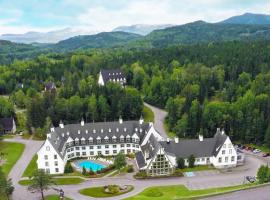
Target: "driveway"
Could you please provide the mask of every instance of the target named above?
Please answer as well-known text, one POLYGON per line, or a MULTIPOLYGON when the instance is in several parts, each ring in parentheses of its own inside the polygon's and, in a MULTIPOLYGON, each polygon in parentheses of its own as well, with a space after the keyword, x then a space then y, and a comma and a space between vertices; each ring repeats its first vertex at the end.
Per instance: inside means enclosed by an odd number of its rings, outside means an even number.
POLYGON ((167 112, 159 108, 153 106, 144 102, 144 105, 147 107, 151 109, 154 114, 154 126, 156 130, 160 133, 162 137, 166 138, 168 137, 165 130, 164 125, 165 117, 167 116, 167 112))

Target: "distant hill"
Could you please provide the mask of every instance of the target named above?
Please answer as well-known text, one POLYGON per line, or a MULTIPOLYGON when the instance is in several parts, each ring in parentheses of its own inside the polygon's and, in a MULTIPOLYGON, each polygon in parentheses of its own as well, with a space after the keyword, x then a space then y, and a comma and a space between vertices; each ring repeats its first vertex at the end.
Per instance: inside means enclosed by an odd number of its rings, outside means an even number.
POLYGON ((270 24, 270 15, 261 14, 245 13, 245 14, 237 16, 234 16, 229 18, 225 20, 220 22, 220 23, 227 24, 242 24, 259 25, 266 25, 270 24))
POLYGON ((142 35, 146 35, 155 30, 162 29, 174 26, 175 25, 169 24, 154 25, 140 24, 135 24, 137 25, 125 26, 120 26, 114 29, 113 32, 118 31, 120 31, 125 32, 138 34, 142 35))
POLYGON ((79 49, 96 48, 107 48, 119 46, 126 44, 128 42, 141 38, 141 36, 137 34, 122 32, 104 32, 94 35, 79 36, 73 37, 69 39, 61 41, 58 43, 52 46, 53 49, 66 51, 64 50, 70 51, 79 49))
POLYGON ((211 23, 207 23, 203 21, 196 21, 198 22, 189 23, 184 25, 176 26, 160 30, 156 30, 147 35, 139 40, 131 42, 130 46, 145 47, 163 47, 172 45, 189 44, 203 43, 216 42, 226 41, 241 40, 253 40, 270 39, 270 25, 239 25, 233 24, 211 23))
POLYGON ((86 32, 82 30, 74 28, 66 28, 64 29, 47 32, 29 32, 22 34, 4 34, 0 36, 0 39, 20 43, 30 44, 33 43, 56 43, 62 40, 79 35, 87 34, 88 35, 95 34, 99 31, 91 30, 93 31, 90 30, 86 32))

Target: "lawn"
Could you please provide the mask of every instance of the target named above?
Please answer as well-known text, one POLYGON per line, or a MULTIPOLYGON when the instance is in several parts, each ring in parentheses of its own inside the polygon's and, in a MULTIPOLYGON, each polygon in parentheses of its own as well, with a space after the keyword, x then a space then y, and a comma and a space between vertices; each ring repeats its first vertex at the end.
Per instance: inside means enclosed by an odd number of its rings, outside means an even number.
POLYGON ((25 170, 23 174, 23 177, 30 177, 32 174, 37 168, 37 164, 36 162, 38 157, 36 156, 38 155, 35 155, 30 162, 25 170))
POLYGON ((163 200, 186 199, 190 199, 201 196, 206 195, 210 195, 221 194, 227 192, 243 189, 248 188, 252 186, 251 184, 246 184, 248 185, 231 186, 229 187, 215 188, 200 190, 190 190, 186 188, 186 187, 182 185, 162 186, 154 187, 150 187, 146 189, 142 192, 135 196, 125 199, 128 200, 149 200, 153 199, 158 200, 163 200))
MULTIPOLYGON (((83 182, 84 182, 84 180, 80 178, 54 178, 53 180, 56 185, 70 185, 79 184, 83 182)), ((20 180, 19 183, 20 184, 24 186, 30 185, 31 181, 32 180, 20 180)))
POLYGON ((208 170, 212 170, 217 169, 210 165, 198 165, 200 166, 196 166, 192 168, 177 169, 180 170, 182 172, 190 172, 201 171, 208 170))
MULTIPOLYGON (((46 196, 45 199, 46 200, 59 200, 59 195, 48 195, 50 196, 46 196)), ((72 199, 65 197, 65 199, 63 200, 72 200, 72 199)))
POLYGON ((143 108, 143 113, 144 121, 147 122, 154 122, 154 114, 151 109, 145 106, 143 108))
POLYGON ((8 175, 8 174, 14 165, 20 157, 22 154, 24 150, 24 145, 19 143, 7 142, 0 141, 0 145, 1 153, 2 151, 5 155, 6 162, 3 164, 2 169, 5 174, 8 175))
POLYGON ((129 192, 133 190, 134 189, 133 186, 128 186, 130 187, 127 191, 123 192, 121 192, 113 194, 106 193, 104 192, 104 188, 102 187, 98 187, 86 188, 79 191, 80 194, 92 197, 98 198, 109 197, 118 196, 129 192))

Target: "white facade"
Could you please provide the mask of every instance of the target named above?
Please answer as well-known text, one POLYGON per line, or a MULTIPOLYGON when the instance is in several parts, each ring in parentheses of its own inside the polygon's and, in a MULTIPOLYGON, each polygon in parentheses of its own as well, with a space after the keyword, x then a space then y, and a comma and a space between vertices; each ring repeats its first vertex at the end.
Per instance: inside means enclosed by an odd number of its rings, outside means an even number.
POLYGON ((104 86, 105 84, 101 73, 100 71, 99 76, 98 83, 100 86, 104 86))

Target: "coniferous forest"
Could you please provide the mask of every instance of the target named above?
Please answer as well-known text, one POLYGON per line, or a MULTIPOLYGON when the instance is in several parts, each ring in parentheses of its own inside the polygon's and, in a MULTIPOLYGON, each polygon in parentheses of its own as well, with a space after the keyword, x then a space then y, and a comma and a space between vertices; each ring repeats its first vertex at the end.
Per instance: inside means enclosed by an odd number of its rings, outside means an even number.
POLYGON ((125 119, 138 119, 142 114, 144 101, 168 111, 166 122, 168 129, 180 137, 193 138, 197 137, 198 133, 203 133, 205 137, 212 137, 217 127, 223 127, 228 135, 234 140, 248 143, 263 144, 270 146, 270 41, 231 41, 225 42, 210 43, 187 45, 179 45, 168 47, 140 49, 136 48, 116 48, 81 50, 74 52, 60 53, 48 52, 38 53, 33 50, 29 59, 11 59, 8 55, 2 56, 2 63, 0 67, 0 95, 0 117, 6 117, 13 116, 30 131, 34 128, 41 132, 47 129, 52 122, 56 127, 61 119, 66 123, 77 123, 83 118, 88 122, 117 120, 120 115, 125 119), (104 68, 121 68, 126 72, 128 86, 124 88, 114 84, 109 84, 104 87, 98 86, 97 82, 99 71, 104 68), (57 91, 44 92, 44 85, 50 82, 56 83, 57 91), (22 119, 19 113, 15 117, 15 109, 26 109, 26 119, 22 119), (9 95, 9 99, 3 97, 9 95))

